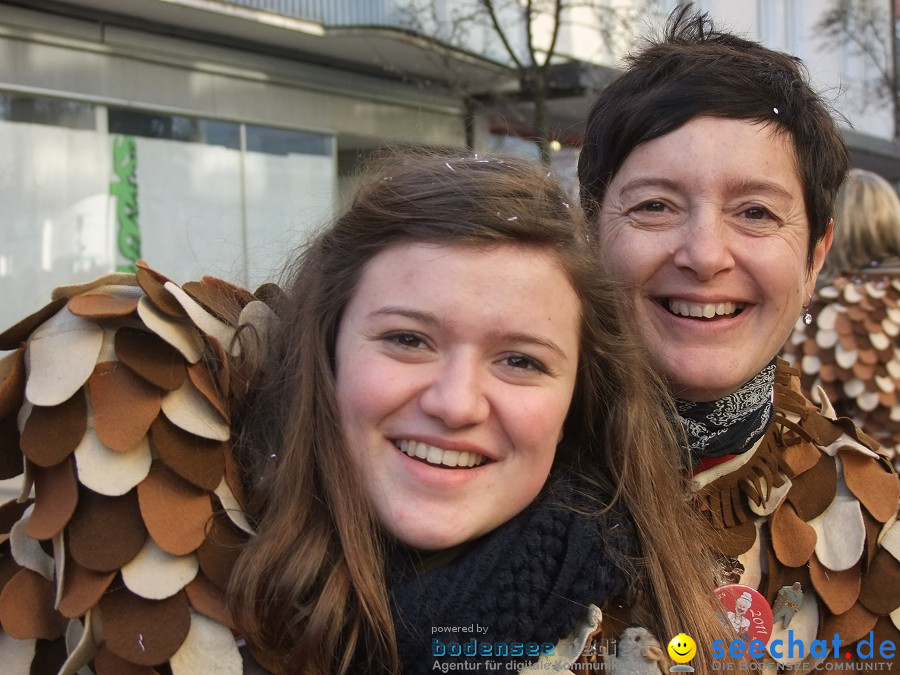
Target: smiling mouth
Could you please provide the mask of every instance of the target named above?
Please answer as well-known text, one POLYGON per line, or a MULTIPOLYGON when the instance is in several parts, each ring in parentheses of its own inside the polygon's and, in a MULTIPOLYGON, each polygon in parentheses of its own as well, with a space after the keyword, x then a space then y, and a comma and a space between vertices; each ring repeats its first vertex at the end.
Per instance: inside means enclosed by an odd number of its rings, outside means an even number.
POLYGON ((465 451, 445 450, 432 445, 412 440, 394 440, 393 444, 402 452, 410 457, 432 465, 450 468, 462 468, 466 469, 476 467, 487 462, 488 458, 475 452, 465 451))
POLYGON ((735 317, 742 313, 745 307, 745 303, 726 302, 722 303, 690 303, 682 300, 667 298, 663 298, 658 303, 669 312, 676 316, 709 321, 735 317))

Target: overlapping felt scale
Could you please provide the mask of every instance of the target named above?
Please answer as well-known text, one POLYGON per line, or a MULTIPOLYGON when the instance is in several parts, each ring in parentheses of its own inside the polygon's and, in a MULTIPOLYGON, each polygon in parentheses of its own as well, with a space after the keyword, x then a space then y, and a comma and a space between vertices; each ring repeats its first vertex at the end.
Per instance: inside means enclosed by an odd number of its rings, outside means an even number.
POLYGON ((77 447, 87 428, 87 407, 84 393, 78 390, 68 399, 52 407, 32 406, 22 429, 20 443, 22 452, 28 460, 39 466, 47 467, 55 465, 67 458, 77 447))
POLYGON ((820 385, 835 407, 838 415, 852 418, 880 443, 882 451, 900 470, 900 341, 900 274, 895 270, 873 268, 852 276, 839 276, 818 291, 809 307, 814 320, 809 327, 799 320, 785 350, 786 357, 801 369, 803 386, 818 401, 813 389, 820 385))
POLYGON ((25 528, 26 534, 37 541, 50 539, 64 528, 74 513, 78 502, 78 485, 71 459, 67 459, 50 468, 35 467, 34 474, 35 506, 25 528))
POLYGON ((810 560, 810 573, 811 581, 817 593, 832 614, 841 614, 849 610, 856 602, 859 596, 861 585, 861 562, 857 562, 855 566, 839 573, 828 569, 819 562, 817 557, 813 556, 810 560))
POLYGON ((148 474, 152 460, 152 455, 149 442, 146 437, 140 440, 136 446, 125 452, 117 452, 110 449, 100 441, 93 429, 88 428, 74 454, 79 482, 96 493, 108 496, 121 496, 134 489, 148 474))
POLYGON ((97 364, 88 381, 88 388, 92 405, 94 429, 99 439, 112 450, 124 452, 134 448, 147 435, 150 425, 158 415, 161 407, 161 394, 159 389, 136 375, 128 367, 116 362, 103 362, 97 364), (122 415, 121 410, 129 410, 129 415, 122 415))
POLYGON ((165 672, 182 675, 198 672, 240 673, 241 665, 223 590, 241 545, 253 533, 241 507, 240 483, 230 453, 231 417, 239 403, 229 398, 233 379, 231 357, 240 350, 234 337, 243 308, 255 306, 246 316, 271 318, 256 296, 211 277, 188 285, 188 293, 141 262, 137 275, 110 275, 92 283, 57 289, 54 302, 0 335, 0 348, 14 350, 0 361, 0 478, 22 475, 23 495, 34 489, 34 500, 0 506, 0 664, 17 664, 17 671, 78 673, 85 665, 98 675, 165 672))
POLYGON ((127 316, 135 311, 141 294, 139 288, 117 287, 106 292, 87 293, 73 297, 67 306, 72 314, 85 318, 103 319, 127 316))
POLYGON ((26 358, 29 373, 25 390, 25 397, 36 406, 56 406, 71 398, 82 386, 93 370, 103 342, 103 329, 95 322, 73 315, 67 308, 63 308, 35 331, 29 340, 26 358))
POLYGON ((163 600, 149 600, 134 594, 124 587, 118 587, 104 594, 98 605, 102 616, 105 643, 112 652, 121 658, 139 665, 151 666, 163 664, 178 650, 190 630, 191 618, 189 604, 183 591, 163 600))
POLYGON ((205 541, 208 524, 213 514, 212 502, 208 493, 188 483, 160 464, 156 464, 137 488, 142 518, 156 544, 163 550, 173 555, 185 555, 194 551, 205 541))
POLYGON ((243 662, 232 635, 224 626, 202 615, 192 612, 189 632, 178 651, 171 657, 170 664, 173 675, 190 675, 207 670, 222 675, 240 675, 243 671, 243 662), (210 655, 214 656, 214 661, 210 664, 210 655))
POLYGON ((124 327, 115 332, 115 352, 119 361, 129 367, 133 372, 161 390, 170 392, 180 387, 184 380, 186 373, 183 359, 177 350, 153 333, 137 329, 124 327))
POLYGON ((24 513, 21 519, 12 526, 9 535, 9 549, 13 559, 20 566, 38 573, 49 581, 53 580, 55 572, 55 566, 53 557, 47 553, 39 541, 27 536, 27 528, 33 508, 33 504, 24 513))
POLYGON ((65 616, 73 619, 83 616, 98 603, 103 594, 109 587, 116 575, 117 571, 103 572, 96 572, 80 565, 69 555, 66 560, 66 572, 63 584, 63 590, 58 607, 59 612, 65 616))
MULTIPOLYGON (((721 553, 734 556, 737 549, 732 542, 740 541, 744 549, 748 532, 754 539, 737 558, 746 567, 740 582, 760 588, 771 604, 782 586, 800 582, 805 596, 800 610, 789 623, 796 639, 801 632, 810 639, 829 639, 838 632, 845 646, 867 635, 876 623, 888 638, 900 642, 900 523, 897 519, 900 485, 887 460, 874 451, 878 443, 847 419, 829 417, 834 411, 826 394, 822 394, 820 410, 801 394, 799 372, 780 360, 776 371, 775 394, 776 423, 751 451, 692 478, 694 503, 722 533, 721 553), (734 502, 748 506, 749 520, 744 520, 734 502), (788 489, 774 487, 777 482, 788 489), (735 486, 741 493, 734 497, 735 486)), ((835 330, 842 330, 847 318, 836 309, 825 313, 826 324, 833 321, 835 330)), ((773 637, 788 633, 777 625, 773 637)), ((780 663, 789 664, 789 659, 775 657, 780 663)))
POLYGON ((30 569, 22 569, 6 583, 0 596, 0 624, 9 636, 21 639, 33 639, 54 640, 63 634, 68 622, 63 616, 53 610, 53 599, 55 591, 53 583, 30 569))

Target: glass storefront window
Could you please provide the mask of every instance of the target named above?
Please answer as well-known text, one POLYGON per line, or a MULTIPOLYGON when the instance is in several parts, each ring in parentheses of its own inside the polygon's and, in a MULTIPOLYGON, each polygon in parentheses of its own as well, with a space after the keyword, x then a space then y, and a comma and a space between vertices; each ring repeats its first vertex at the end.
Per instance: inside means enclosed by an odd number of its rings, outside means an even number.
POLYGON ((24 95, 0 92, 0 120, 14 122, 47 125, 75 129, 94 130, 96 126, 95 106, 87 103, 67 100, 36 97, 24 95))
POLYGON ((130 267, 138 256, 180 283, 209 273, 251 288, 278 275, 289 254, 314 230, 332 216, 336 194, 337 169, 334 137, 328 135, 116 108, 106 110, 107 128, 98 128, 98 106, 74 101, 0 93, 0 199, 5 206, 0 228, 0 292, 7 300, 0 305, 0 331, 47 302, 53 287, 83 282, 112 271, 130 267))

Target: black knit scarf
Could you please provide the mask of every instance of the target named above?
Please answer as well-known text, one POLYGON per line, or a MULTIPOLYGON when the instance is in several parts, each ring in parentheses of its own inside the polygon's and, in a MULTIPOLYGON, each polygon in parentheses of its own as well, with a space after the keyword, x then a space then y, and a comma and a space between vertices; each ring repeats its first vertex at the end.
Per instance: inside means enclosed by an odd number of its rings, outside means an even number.
POLYGON ((676 408, 682 425, 687 435, 694 467, 705 457, 719 457, 730 454, 740 454, 751 448, 766 432, 774 414, 773 396, 776 362, 775 358, 754 377, 729 395, 711 402, 695 402, 676 399, 676 408))
POLYGON ((432 673, 435 663, 501 663, 500 669, 507 673, 506 664, 519 666, 538 660, 533 656, 495 656, 496 644, 554 644, 574 630, 578 621, 587 618, 587 603, 601 604, 605 599, 623 592, 625 577, 612 560, 611 551, 633 556, 634 534, 628 520, 614 510, 602 516, 590 518, 577 514, 564 505, 575 499, 570 489, 559 484, 512 520, 482 538, 453 561, 423 573, 417 572, 408 552, 397 552, 393 557, 389 579, 399 649, 406 673, 432 673), (491 656, 483 655, 484 644, 490 644, 491 656), (477 645, 478 655, 471 655, 477 645))

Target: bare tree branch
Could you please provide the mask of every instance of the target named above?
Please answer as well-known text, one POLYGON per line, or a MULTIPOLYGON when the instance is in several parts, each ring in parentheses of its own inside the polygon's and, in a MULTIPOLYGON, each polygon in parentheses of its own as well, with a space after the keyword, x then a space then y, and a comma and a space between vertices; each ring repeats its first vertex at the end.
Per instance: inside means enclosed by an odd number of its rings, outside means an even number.
POLYGON ((819 21, 817 27, 825 37, 849 48, 872 66, 877 74, 874 78, 863 79, 861 83, 864 94, 863 107, 867 104, 866 98, 874 94, 874 99, 886 101, 893 108, 894 128, 894 137, 900 137, 900 93, 898 89, 894 52, 895 42, 894 27, 889 19, 892 0, 883 0, 879 3, 874 0, 832 0, 832 4, 819 21))
POLYGON ((556 46, 560 30, 561 24, 563 4, 561 0, 554 0, 553 24, 552 33, 549 46, 547 50, 546 57, 543 67, 545 68, 549 66, 551 61, 552 56, 556 53, 556 46))
POLYGON ((494 30, 501 41, 506 51, 517 68, 522 69, 525 67, 512 47, 505 32, 499 22, 495 9, 493 0, 481 0, 482 5, 486 11, 489 17, 494 30))
POLYGON ((645 0, 621 6, 608 0, 463 0, 449 5, 441 0, 407 0, 410 30, 451 48, 434 57, 447 59, 441 72, 447 76, 444 81, 424 84, 460 92, 465 104, 467 139, 472 142, 474 135, 472 122, 478 110, 491 111, 491 123, 509 124, 520 136, 534 140, 543 162, 550 163, 550 144, 556 133, 551 127, 551 102, 555 97, 573 96, 575 90, 594 89, 607 79, 589 68, 590 64, 612 64, 635 39, 634 32, 638 17, 661 16, 656 10, 661 0, 645 0), (453 46, 469 56, 491 59, 509 70, 509 77, 502 87, 490 82, 474 88, 465 78, 466 70, 454 61, 453 46), (555 82, 556 67, 574 60, 585 61, 588 65, 575 67, 565 74, 572 79, 565 83, 555 82), (595 53, 584 54, 585 39, 595 53), (574 31, 570 43, 565 40, 568 29, 574 31), (514 90, 509 89, 516 81, 519 86, 514 90))

